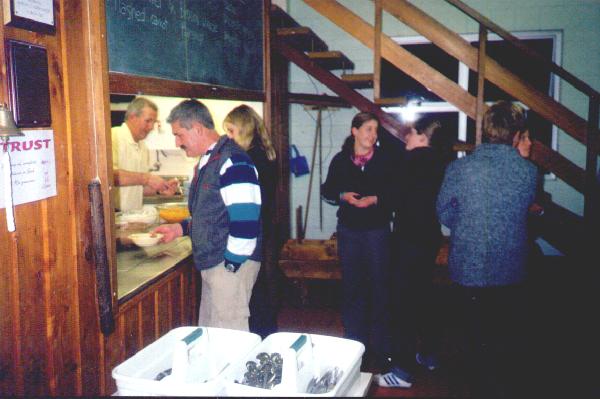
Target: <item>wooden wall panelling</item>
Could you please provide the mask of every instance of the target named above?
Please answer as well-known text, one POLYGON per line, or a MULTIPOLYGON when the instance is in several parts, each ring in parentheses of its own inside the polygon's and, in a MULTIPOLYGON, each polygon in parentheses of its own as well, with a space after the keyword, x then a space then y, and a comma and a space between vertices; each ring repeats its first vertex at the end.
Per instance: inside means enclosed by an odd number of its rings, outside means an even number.
MULTIPOLYGON (((64 21, 57 19, 55 35, 47 36, 50 106, 55 145, 57 196, 41 202, 43 209, 46 214, 44 228, 44 241, 47 245, 44 256, 47 276, 49 283, 46 289, 50 305, 47 310, 49 349, 53 357, 51 365, 52 373, 50 391, 53 395, 64 396, 81 394, 80 368, 81 360, 79 349, 80 345, 78 304, 79 298, 74 281, 76 277, 76 252, 74 222, 74 205, 69 167, 70 156, 67 133, 68 127, 64 111, 67 107, 64 80, 62 33, 64 29, 64 21), (63 236, 66 239, 56 239, 63 236)), ((60 9, 55 1, 55 14, 58 15, 60 9)))
MULTIPOLYGON (((18 337, 20 333, 20 326, 18 314, 18 300, 19 282, 17 273, 18 269, 16 235, 3 234, 0 243, 0 252, 2 256, 2 278, 0 278, 0 308, 3 313, 0 319, 0 361, 0 393, 7 396, 14 396, 23 392, 23 375, 21 365, 21 346, 18 337)), ((4 218, 0 217, 0 230, 5 233, 8 229, 4 218)))
MULTIPOLYGON (((15 393, 19 395, 40 395, 43 391, 41 385, 46 380, 47 362, 47 357, 45 333, 46 329, 43 273, 41 239, 39 224, 41 218, 39 203, 16 205, 14 212, 17 231, 13 233, 7 233, 6 224, 0 233, 3 242, 8 242, 7 248, 10 252, 8 265, 12 266, 14 270, 7 270, 15 284, 11 297, 14 322, 11 335, 18 349, 18 363, 14 364, 17 374, 14 382, 18 383, 15 393), (35 238, 36 244, 26 242, 25 238, 35 238), (30 214, 30 218, 25 217, 25 209, 30 214), (27 319, 22 316, 29 312, 27 319), (40 262, 33 262, 36 258, 40 262), (37 219, 38 224, 33 223, 37 219), (32 293, 38 294, 33 297, 32 293)), ((4 28, 4 39, 24 39, 18 36, 18 30, 8 28, 4 28)), ((3 58, 3 82, 6 86, 6 58, 3 58)), ((3 209, 1 219, 5 220, 3 209)), ((4 100, 9 103, 7 95, 4 100)))
MULTIPOLYGON (((1 240, 14 245, 7 252, 10 266, 16 268, 10 275, 15 278, 12 286, 19 291, 13 298, 18 304, 12 318, 16 323, 12 334, 5 335, 15 340, 15 356, 10 357, 13 363, 23 374, 14 377, 12 391, 19 394, 38 394, 71 395, 78 393, 79 382, 78 367, 80 363, 78 348, 79 338, 77 331, 77 296, 72 284, 73 274, 72 240, 57 240, 53 237, 71 237, 73 232, 69 204, 70 191, 67 165, 69 157, 66 134, 65 103, 62 62, 61 21, 57 19, 55 35, 43 35, 16 28, 3 27, 3 39, 13 39, 46 47, 48 58, 48 72, 52 126, 47 127, 54 131, 57 195, 48 199, 16 206, 15 211, 17 230, 12 240, 1 240)), ((6 96, 2 101, 9 103, 6 96)), ((5 68, 5 57, 2 64, 5 68)))
MULTIPOLYGON (((108 79, 105 37, 104 3, 92 0, 60 0, 62 11, 59 15, 62 24, 69 27, 61 32, 63 43, 63 64, 67 103, 65 110, 67 121, 68 152, 71 156, 68 165, 72 195, 75 232, 73 239, 76 246, 77 263, 71 281, 78 291, 79 301, 79 325, 81 361, 81 394, 91 396, 107 393, 103 382, 111 380, 110 371, 104 368, 103 357, 111 358, 118 342, 118 334, 113 334, 107 338, 99 334, 98 312, 96 300, 96 286, 91 242, 89 201, 87 187, 91 180, 98 177, 102 184, 105 220, 111 221, 109 190, 112 180, 112 170, 107 168, 111 161, 106 145, 109 132, 108 79), (101 348, 110 348, 108 353, 101 352, 101 348)), ((114 268, 114 251, 112 240, 107 240, 109 260, 114 268)), ((112 223, 107 222, 107 235, 112 223)), ((112 281, 114 290, 115 272, 112 281)))
POLYGON ((112 369, 126 359, 125 354, 125 318, 121 317, 117 317, 115 321, 116 329, 114 333, 104 337, 98 330, 98 336, 102 342, 100 356, 96 355, 101 364, 97 369, 98 377, 101 377, 100 395, 104 396, 111 395, 116 391, 116 384, 112 376, 112 369))
POLYGON ((111 373, 114 368, 157 339, 172 329, 182 325, 193 325, 192 321, 182 315, 190 315, 195 300, 190 296, 190 300, 183 300, 182 293, 193 290, 194 282, 191 262, 187 262, 145 289, 140 293, 121 305, 116 316, 117 330, 107 338, 103 339, 104 346, 103 351, 104 356, 103 363, 104 375, 103 388, 104 394, 109 395, 116 391, 116 386, 111 373))
MULTIPOLYGON (((7 225, 4 210, 0 210, 0 254, 2 254, 2 278, 0 278, 0 310, 3 314, 0 318, 0 332, 2 339, 0 339, 0 394, 8 396, 23 395, 23 370, 21 366, 21 346, 19 338, 20 332, 19 304, 18 297, 19 290, 17 246, 17 232, 11 234, 7 233, 7 225)), ((3 44, 0 48, 0 57, 2 89, 0 92, 1 102, 8 104, 8 98, 6 68, 6 58, 3 44)), ((4 29, 0 29, 0 43, 4 43, 4 29)), ((2 20, 3 11, 0 7, 0 20, 2 20)))
POLYGON ((157 339, 155 332, 156 331, 155 324, 156 319, 155 314, 155 300, 154 295, 147 295, 141 300, 140 309, 141 315, 140 315, 141 347, 144 347, 153 342, 157 339))
POLYGON ((171 324, 170 322, 172 328, 178 327, 183 325, 182 314, 183 305, 182 298, 182 282, 183 274, 178 274, 177 277, 172 279, 170 283, 171 309, 171 324))
POLYGON ((124 326, 123 334, 124 346, 124 358, 127 359, 131 357, 141 349, 140 344, 139 313, 140 301, 134 306, 129 307, 125 312, 121 313, 119 317, 123 320, 124 326))
POLYGON ((190 283, 184 285, 184 311, 185 317, 183 322, 187 325, 198 325, 198 312, 200 300, 200 295, 199 291, 201 287, 199 276, 199 272, 195 268, 191 259, 189 261, 189 267, 185 267, 184 280, 185 281, 190 283))
POLYGON ((170 329, 171 325, 171 308, 170 303, 171 299, 170 292, 170 279, 164 283, 160 285, 157 289, 157 293, 158 325, 157 337, 162 336, 167 333, 170 329))

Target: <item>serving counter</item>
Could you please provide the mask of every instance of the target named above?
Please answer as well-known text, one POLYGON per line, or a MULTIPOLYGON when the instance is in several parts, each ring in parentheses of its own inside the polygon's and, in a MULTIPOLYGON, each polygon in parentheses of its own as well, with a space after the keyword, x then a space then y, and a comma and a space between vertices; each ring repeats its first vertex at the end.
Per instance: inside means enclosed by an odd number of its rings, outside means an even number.
POLYGON ((181 237, 168 244, 160 244, 152 247, 144 248, 133 247, 129 249, 121 248, 117 251, 117 266, 118 296, 119 302, 123 302, 143 289, 159 279, 161 275, 168 271, 187 258, 191 256, 192 251, 191 240, 187 237, 181 237))

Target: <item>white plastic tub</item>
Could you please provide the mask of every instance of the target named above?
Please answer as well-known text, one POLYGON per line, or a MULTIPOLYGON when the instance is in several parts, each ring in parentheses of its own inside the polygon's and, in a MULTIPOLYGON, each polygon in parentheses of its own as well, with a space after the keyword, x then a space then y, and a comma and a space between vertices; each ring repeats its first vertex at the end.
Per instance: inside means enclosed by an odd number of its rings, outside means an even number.
POLYGON ((202 327, 180 327, 172 330, 113 369, 112 376, 116 381, 119 396, 213 396, 222 394, 224 387, 223 373, 230 364, 237 363, 262 341, 258 335, 247 332, 226 329, 202 327), (159 380, 155 380, 158 374, 171 368, 171 374, 159 380))
POLYGON ((229 396, 251 396, 255 397, 276 396, 325 396, 345 396, 353 385, 359 379, 364 345, 357 341, 322 335, 282 332, 271 334, 262 343, 253 349, 240 361, 232 364, 224 374, 226 382, 225 393, 229 396), (283 358, 283 366, 281 383, 269 389, 253 387, 242 383, 247 369, 246 362, 251 360, 256 361, 256 355, 262 352, 271 353, 276 352, 281 354, 283 358), (307 393, 308 384, 312 378, 321 376, 327 371, 337 367, 342 373, 334 387, 329 392, 318 394, 311 394, 307 393))

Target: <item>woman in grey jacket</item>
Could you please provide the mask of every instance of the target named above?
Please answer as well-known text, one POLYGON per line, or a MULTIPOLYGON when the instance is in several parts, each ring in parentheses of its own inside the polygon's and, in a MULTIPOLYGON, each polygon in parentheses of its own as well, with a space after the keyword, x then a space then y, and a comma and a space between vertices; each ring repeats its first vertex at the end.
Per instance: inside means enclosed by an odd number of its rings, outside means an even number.
POLYGON ((457 288, 460 310, 463 314, 470 351, 470 363, 473 369, 475 394, 485 397, 514 397, 520 393, 518 366, 524 362, 518 357, 522 349, 523 304, 524 296, 522 285, 524 281, 528 247, 527 232, 528 209, 535 198, 537 175, 536 166, 523 158, 513 146, 513 137, 525 129, 525 113, 520 106, 506 102, 498 102, 490 107, 484 116, 484 142, 470 155, 452 162, 447 168, 437 201, 437 212, 441 223, 451 230, 448 266, 451 278, 457 288))

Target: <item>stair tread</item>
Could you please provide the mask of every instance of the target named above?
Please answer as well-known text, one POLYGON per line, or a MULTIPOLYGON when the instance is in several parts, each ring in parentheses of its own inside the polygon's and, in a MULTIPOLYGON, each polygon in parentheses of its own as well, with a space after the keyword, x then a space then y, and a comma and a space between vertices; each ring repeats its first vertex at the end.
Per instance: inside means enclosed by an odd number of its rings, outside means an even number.
POLYGON ((374 74, 372 73, 357 73, 355 74, 343 74, 340 78, 352 87, 352 88, 356 89, 373 88, 374 74))
POLYGON ((310 28, 300 26, 296 27, 284 27, 276 29, 278 37, 284 40, 293 47, 303 51, 327 51, 328 47, 325 42, 316 35, 310 28))
POLYGON ((318 62, 318 64, 324 68, 331 70, 338 69, 354 69, 354 65, 352 61, 345 56, 342 52, 338 51, 317 51, 315 52, 308 52, 307 55, 311 60, 318 62))
POLYGON ((374 100, 374 103, 380 105, 390 106, 395 105, 406 105, 408 100, 404 97, 396 97, 394 98, 379 98, 374 100))
POLYGON ((282 27, 296 27, 301 25, 285 11, 277 5, 273 4, 271 6, 271 26, 276 29, 282 27))

